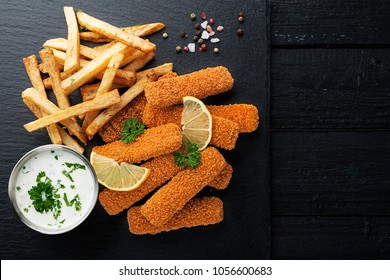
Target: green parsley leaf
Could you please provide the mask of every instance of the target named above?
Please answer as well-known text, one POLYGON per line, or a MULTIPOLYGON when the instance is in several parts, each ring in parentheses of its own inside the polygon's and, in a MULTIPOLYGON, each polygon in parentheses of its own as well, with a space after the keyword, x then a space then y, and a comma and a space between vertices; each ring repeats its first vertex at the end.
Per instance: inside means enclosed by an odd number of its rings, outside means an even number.
POLYGON ((145 125, 141 122, 136 119, 138 118, 131 118, 129 119, 123 123, 123 128, 121 133, 122 135, 121 140, 126 144, 131 142, 135 140, 138 136, 142 134, 145 129, 145 125))
POLYGON ((176 164, 180 167, 184 167, 188 166, 193 168, 197 167, 200 163, 201 159, 201 154, 198 147, 195 143, 189 142, 187 147, 187 151, 188 152, 184 153, 178 151, 174 152, 174 160, 176 164))
POLYGON ((81 203, 80 198, 78 194, 70 201, 68 200, 67 195, 65 192, 63 195, 63 200, 64 200, 67 207, 72 207, 74 205, 76 211, 80 211, 81 209, 81 203))
POLYGON ((81 169, 81 170, 85 170, 86 169, 85 165, 84 165, 77 163, 73 163, 65 162, 65 164, 68 168, 72 168, 71 169, 70 171, 64 170, 63 169, 62 174, 68 178, 71 182, 75 182, 70 174, 76 170, 81 169))
POLYGON ((16 186, 16 190, 19 191, 21 190, 21 187, 20 186, 16 186))

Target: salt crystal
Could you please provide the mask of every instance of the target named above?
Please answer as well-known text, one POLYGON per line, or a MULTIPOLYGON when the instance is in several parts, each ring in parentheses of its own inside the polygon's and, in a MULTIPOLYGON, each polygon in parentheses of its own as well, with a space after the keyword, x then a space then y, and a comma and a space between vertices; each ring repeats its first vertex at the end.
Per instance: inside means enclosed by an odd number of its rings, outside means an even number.
POLYGON ((212 43, 216 43, 220 42, 220 39, 218 38, 213 38, 209 41, 212 43))
POLYGON ((189 43, 188 46, 189 51, 193 53, 195 52, 195 43, 189 43))
POLYGON ((206 29, 208 24, 208 21, 207 20, 205 21, 202 23, 201 22, 201 27, 204 29, 206 29))
POLYGON ((210 25, 206 25, 208 26, 206 28, 207 32, 209 32, 209 33, 213 31, 210 25))
POLYGON ((207 31, 203 31, 202 36, 201 34, 201 38, 205 40, 209 39, 210 36, 208 32, 207 31))
POLYGON ((213 31, 211 32, 209 32, 209 34, 210 36, 214 36, 215 34, 215 32, 213 31))
POLYGON ((224 29, 223 26, 218 26, 217 29, 218 32, 224 31, 222 30, 224 29))

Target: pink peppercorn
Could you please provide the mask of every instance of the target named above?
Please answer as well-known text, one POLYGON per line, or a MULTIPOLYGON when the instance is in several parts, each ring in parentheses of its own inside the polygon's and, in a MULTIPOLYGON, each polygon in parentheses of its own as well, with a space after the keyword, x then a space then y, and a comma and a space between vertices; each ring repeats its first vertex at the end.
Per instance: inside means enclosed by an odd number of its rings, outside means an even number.
POLYGON ((206 44, 202 44, 201 47, 202 50, 205 51, 207 50, 207 45, 206 44))
POLYGON ((215 22, 216 21, 212 18, 211 19, 210 17, 209 22, 212 26, 215 22))
POLYGON ((206 20, 207 17, 205 12, 202 12, 201 14, 201 18, 204 20, 206 20))
POLYGON ((185 51, 183 52, 188 52, 189 50, 190 49, 186 46, 184 46, 183 50, 185 51))
POLYGON ((200 46, 199 51, 200 52, 204 51, 203 50, 200 46))

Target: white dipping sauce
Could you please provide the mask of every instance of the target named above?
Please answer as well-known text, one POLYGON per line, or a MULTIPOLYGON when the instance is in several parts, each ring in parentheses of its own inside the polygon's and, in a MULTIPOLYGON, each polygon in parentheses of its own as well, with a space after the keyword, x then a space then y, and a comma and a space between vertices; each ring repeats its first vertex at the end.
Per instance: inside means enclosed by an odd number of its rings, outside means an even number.
MULTIPOLYGON (((57 149, 53 148, 33 155, 24 162, 18 174, 16 174, 14 196, 15 200, 14 205, 16 204, 19 209, 19 215, 23 216, 22 220, 26 219, 36 226, 44 231, 55 232, 56 230, 64 232, 74 227, 89 214, 96 201, 96 182, 94 173, 88 164, 79 157, 63 148, 57 149), (45 172, 45 176, 39 181, 43 182, 49 178, 54 189, 54 199, 57 200, 56 205, 61 205, 47 212, 41 210, 42 213, 38 212, 34 206, 31 198, 29 192, 33 187, 38 185, 37 181, 37 177, 40 172, 45 172)), ((41 193, 41 201, 37 201, 42 205, 42 201, 47 202, 46 193, 39 191, 43 188, 35 187, 32 193, 41 193)))

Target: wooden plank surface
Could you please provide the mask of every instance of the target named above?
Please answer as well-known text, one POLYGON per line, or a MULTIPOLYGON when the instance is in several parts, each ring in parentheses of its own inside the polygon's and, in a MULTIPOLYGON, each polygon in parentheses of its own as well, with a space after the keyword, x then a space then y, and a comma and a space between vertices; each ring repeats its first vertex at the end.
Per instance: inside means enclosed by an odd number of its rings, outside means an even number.
MULTIPOLYGON (((30 86, 21 58, 38 52, 47 39, 68 36, 62 6, 70 4, 65 1, 20 1, 2 3, 0 11, 0 29, 2 36, 0 44, 2 66, 0 70, 0 120, 0 159, 0 182, 3 187, 0 192, 0 240, 3 244, 0 254, 2 259, 262 259, 270 257, 270 243, 268 171, 269 153, 268 105, 269 100, 268 83, 269 68, 268 43, 268 21, 266 1, 262 0, 243 1, 233 0, 221 2, 177 1, 173 0, 159 1, 152 0, 114 1, 102 0, 74 2, 75 11, 80 9, 98 18, 118 26, 134 25, 158 21, 166 23, 164 31, 148 37, 157 46, 156 57, 147 67, 152 67, 168 62, 173 62, 175 71, 182 74, 222 64, 229 69, 235 79, 235 87, 231 92, 206 100, 209 104, 234 103, 254 103, 259 109, 262 128, 253 133, 240 136, 235 150, 224 152, 226 159, 234 168, 234 176, 228 189, 222 193, 207 189, 201 194, 218 196, 223 200, 225 213, 224 222, 217 225, 166 233, 155 236, 134 236, 129 233, 125 212, 111 218, 98 203, 92 213, 81 226, 70 232, 56 236, 48 236, 35 232, 24 225, 13 210, 7 194, 8 179, 14 165, 22 155, 39 145, 49 144, 49 140, 44 130, 29 134, 23 128, 23 124, 35 118, 25 107, 20 96, 22 91, 30 86), (202 11, 215 18, 216 25, 222 24, 226 29, 217 35, 221 40, 217 45, 220 51, 216 56, 210 46, 208 52, 184 53, 176 54, 175 46, 189 44, 195 31, 194 22, 189 19, 192 12, 198 13, 198 23, 202 11), (236 33, 237 14, 244 10, 249 23, 242 23, 246 34, 240 38, 236 33), (183 38, 178 34, 184 29, 191 37, 183 38), (162 39, 162 32, 170 33, 168 39, 162 39)), ((98 136, 87 145, 85 154, 88 158, 92 147, 103 143, 98 136)), ((71 93, 72 103, 79 97, 78 93, 71 93)))
POLYGON ((271 115, 271 128, 366 128, 390 128, 390 52, 386 49, 272 49, 272 66, 271 79, 272 87, 271 102, 272 106, 271 115))
POLYGON ((272 259, 301 259, 305 260, 318 259, 330 259, 334 260, 343 259, 390 259, 390 220, 386 217, 274 217, 272 225, 273 232, 272 253, 272 259))
POLYGON ((271 140, 273 149, 271 154, 272 162, 271 166, 272 174, 271 181, 272 215, 354 215, 381 214, 390 215, 390 132, 372 132, 273 132, 271 140))
POLYGON ((272 25, 271 26, 271 40, 273 46, 305 46, 328 45, 338 45, 342 46, 349 45, 390 45, 390 33, 388 32, 390 8, 390 2, 385 0, 346 0, 342 1, 336 0, 270 0, 272 25))

